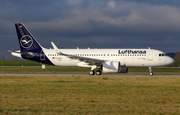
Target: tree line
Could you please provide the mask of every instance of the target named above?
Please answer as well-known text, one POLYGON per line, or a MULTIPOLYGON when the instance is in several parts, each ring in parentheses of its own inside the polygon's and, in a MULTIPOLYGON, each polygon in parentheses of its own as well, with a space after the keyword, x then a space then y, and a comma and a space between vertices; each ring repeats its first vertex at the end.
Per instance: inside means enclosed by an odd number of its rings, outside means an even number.
POLYGON ((6 59, 5 56, 2 56, 1 55, 0 60, 12 60, 10 61, 15 60, 13 61, 18 60, 19 60, 19 58, 11 56, 12 57, 9 57, 6 59))

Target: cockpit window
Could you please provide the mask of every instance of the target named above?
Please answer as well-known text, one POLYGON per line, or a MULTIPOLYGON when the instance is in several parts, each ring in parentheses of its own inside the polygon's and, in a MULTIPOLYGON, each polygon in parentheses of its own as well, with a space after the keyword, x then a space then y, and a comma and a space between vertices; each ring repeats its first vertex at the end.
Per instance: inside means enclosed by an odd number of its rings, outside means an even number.
POLYGON ((159 54, 159 56, 168 56, 165 54, 159 54))

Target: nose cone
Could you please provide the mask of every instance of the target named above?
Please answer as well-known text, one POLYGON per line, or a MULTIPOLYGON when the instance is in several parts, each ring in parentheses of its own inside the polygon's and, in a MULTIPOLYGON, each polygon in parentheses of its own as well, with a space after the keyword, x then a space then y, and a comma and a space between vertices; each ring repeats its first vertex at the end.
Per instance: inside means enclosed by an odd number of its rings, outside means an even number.
POLYGON ((170 65, 174 63, 174 59, 170 57, 169 56, 167 61, 168 65, 170 65))

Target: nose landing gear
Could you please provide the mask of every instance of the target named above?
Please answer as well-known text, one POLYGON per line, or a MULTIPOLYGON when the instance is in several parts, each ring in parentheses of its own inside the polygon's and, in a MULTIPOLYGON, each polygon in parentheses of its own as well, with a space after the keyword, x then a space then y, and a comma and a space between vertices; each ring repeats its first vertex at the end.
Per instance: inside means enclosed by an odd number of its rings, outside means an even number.
POLYGON ((152 69, 153 68, 149 67, 149 75, 152 76, 153 74, 152 69))

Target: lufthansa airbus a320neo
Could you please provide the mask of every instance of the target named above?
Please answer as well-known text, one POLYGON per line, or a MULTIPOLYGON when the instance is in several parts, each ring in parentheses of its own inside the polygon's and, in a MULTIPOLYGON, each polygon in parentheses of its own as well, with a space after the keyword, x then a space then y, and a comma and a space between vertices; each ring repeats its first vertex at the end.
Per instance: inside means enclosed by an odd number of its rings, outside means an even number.
POLYGON ((33 36, 24 25, 25 24, 20 23, 16 23, 15 26, 17 33, 18 38, 20 47, 20 50, 16 51, 10 51, 13 56, 19 57, 25 59, 52 65, 57 66, 71 66, 76 67, 74 66, 83 67, 88 67, 92 69, 89 72, 90 75, 101 75, 102 72, 107 73, 105 72, 127 73, 130 66, 131 67, 149 67, 149 74, 153 76, 153 73, 151 67, 167 66, 168 65, 172 64, 174 61, 171 57, 167 56, 163 51, 148 48, 146 49, 88 49, 58 49, 56 45, 52 42, 51 43, 54 49, 47 49, 41 46, 33 36), (97 71, 94 70, 96 69, 97 71))

